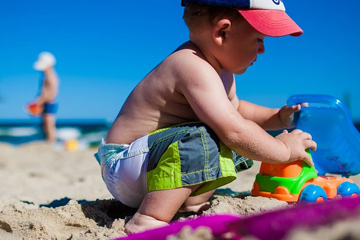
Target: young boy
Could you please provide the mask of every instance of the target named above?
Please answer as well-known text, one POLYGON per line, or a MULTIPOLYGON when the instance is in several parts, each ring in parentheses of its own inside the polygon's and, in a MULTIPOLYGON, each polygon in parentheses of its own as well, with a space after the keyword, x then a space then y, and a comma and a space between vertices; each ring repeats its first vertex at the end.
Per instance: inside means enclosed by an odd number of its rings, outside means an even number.
POLYGON ((55 101, 58 91, 59 80, 55 71, 54 66, 56 62, 55 58, 52 53, 46 52, 41 52, 37 60, 33 65, 34 69, 43 73, 43 77, 40 89, 40 93, 38 97, 33 101, 32 106, 37 106, 42 109, 41 113, 42 119, 42 126, 46 139, 50 143, 54 143, 56 140, 56 123, 55 114, 57 110, 57 104, 55 101))
POLYGON ((301 35, 302 31, 284 11, 283 3, 279 0, 251 0, 244 5, 246 1, 214 0, 182 0, 185 6, 184 19, 190 31, 190 40, 182 45, 155 68, 140 82, 128 97, 109 131, 105 141, 100 146, 96 157, 101 165, 103 178, 111 194, 124 204, 139 209, 124 227, 128 234, 168 224, 177 211, 201 211, 207 206, 206 202, 216 188, 233 181, 236 177, 236 172, 248 168, 252 165, 251 159, 272 163, 285 163, 302 159, 313 165, 305 150, 309 148, 316 150, 316 144, 312 139, 310 134, 297 130, 290 132, 285 131, 274 138, 264 130, 290 128, 294 111, 299 111, 302 105, 286 106, 280 109, 272 109, 239 100, 236 94, 234 78, 233 74, 241 74, 256 61, 257 55, 264 53, 264 45, 263 41, 266 36, 301 35))

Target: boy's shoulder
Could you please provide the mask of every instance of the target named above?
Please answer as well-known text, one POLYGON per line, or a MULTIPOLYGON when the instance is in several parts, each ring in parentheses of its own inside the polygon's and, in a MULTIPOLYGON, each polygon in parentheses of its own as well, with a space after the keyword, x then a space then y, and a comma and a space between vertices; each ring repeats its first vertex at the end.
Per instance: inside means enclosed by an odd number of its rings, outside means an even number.
POLYGON ((154 70, 153 74, 150 74, 150 81, 161 86, 158 91, 162 91, 171 89, 173 98, 178 93, 185 96, 189 102, 192 101, 197 101, 200 95, 206 96, 210 95, 203 92, 214 93, 214 95, 218 95, 220 90, 223 94, 224 87, 229 90, 233 82, 231 78, 225 85, 223 78, 208 61, 196 45, 190 42, 188 42, 182 45, 171 54, 161 63, 154 70))
POLYGON ((177 49, 166 58, 160 65, 162 65, 177 76, 180 77, 180 76, 188 78, 189 75, 193 76, 212 73, 212 72, 217 75, 214 69, 204 56, 200 50, 197 46, 190 42, 186 42, 177 49))

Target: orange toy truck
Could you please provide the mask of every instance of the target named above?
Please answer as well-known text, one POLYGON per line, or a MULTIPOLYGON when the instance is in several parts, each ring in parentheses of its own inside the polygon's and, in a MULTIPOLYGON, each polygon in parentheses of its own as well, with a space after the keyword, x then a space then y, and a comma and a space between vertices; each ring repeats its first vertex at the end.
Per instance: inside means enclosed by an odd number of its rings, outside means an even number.
POLYGON ((313 166, 310 167, 305 161, 298 161, 293 163, 283 164, 277 164, 261 163, 260 171, 257 175, 250 195, 267 197, 289 202, 318 202, 339 197, 358 197, 360 193, 359 187, 351 180, 344 177, 338 178, 334 176, 318 176, 313 166))
POLYGON ((289 106, 295 105, 301 103, 308 103, 308 106, 303 106, 299 112, 295 116, 296 128, 300 129, 311 134, 314 141, 317 142, 317 151, 309 153, 313 158, 315 167, 309 165, 302 161, 299 161, 287 164, 274 164, 262 163, 260 171, 255 180, 251 194, 254 196, 261 196, 274 198, 290 202, 295 202, 300 201, 311 202, 322 201, 339 197, 356 197, 360 195, 359 187, 351 180, 348 177, 352 175, 356 175, 360 173, 360 134, 353 124, 348 109, 340 100, 328 95, 320 95, 308 94, 306 95, 294 95, 288 99, 287 104, 289 106), (334 174, 343 176, 335 178, 334 174))

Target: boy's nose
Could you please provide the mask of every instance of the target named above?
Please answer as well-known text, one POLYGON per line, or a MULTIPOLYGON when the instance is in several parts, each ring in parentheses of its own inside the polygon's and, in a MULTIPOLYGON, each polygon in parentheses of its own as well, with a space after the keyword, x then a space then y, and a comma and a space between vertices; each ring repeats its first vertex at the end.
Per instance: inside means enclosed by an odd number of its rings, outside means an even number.
POLYGON ((265 51, 265 47, 263 41, 259 42, 258 43, 258 54, 263 54, 265 51))

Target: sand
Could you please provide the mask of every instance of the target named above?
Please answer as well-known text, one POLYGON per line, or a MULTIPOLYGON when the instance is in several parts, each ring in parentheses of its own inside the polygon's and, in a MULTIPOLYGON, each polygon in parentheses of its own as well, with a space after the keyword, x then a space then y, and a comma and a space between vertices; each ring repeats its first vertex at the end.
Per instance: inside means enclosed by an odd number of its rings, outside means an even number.
MULTIPOLYGON (((102 180, 99 167, 93 156, 97 149, 88 149, 71 152, 55 149, 51 146, 43 142, 33 142, 16 147, 0 142, 0 239, 69 239, 73 240, 82 239, 111 239, 126 235, 124 231, 125 219, 131 217, 135 210, 127 207, 114 200, 107 190, 102 180)), ((239 174, 237 180, 221 188, 243 193, 235 196, 215 196, 211 203, 211 208, 203 214, 232 214, 247 215, 256 214, 274 209, 288 207, 287 203, 272 199, 247 196, 260 166, 257 162, 252 169, 239 174)), ((317 239, 294 232, 291 239, 317 239)), ((187 219, 187 215, 176 215, 176 220, 187 219)), ((299 231, 303 234, 308 233, 311 237, 316 235, 308 231, 299 231)), ((357 229, 350 224, 345 224, 346 228, 357 229)), ((353 179, 359 184, 360 179, 357 175, 353 179)))

